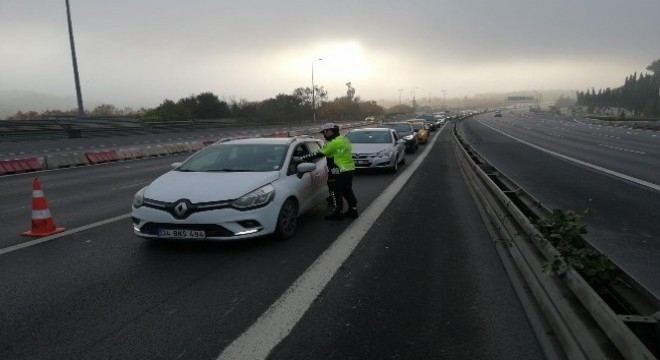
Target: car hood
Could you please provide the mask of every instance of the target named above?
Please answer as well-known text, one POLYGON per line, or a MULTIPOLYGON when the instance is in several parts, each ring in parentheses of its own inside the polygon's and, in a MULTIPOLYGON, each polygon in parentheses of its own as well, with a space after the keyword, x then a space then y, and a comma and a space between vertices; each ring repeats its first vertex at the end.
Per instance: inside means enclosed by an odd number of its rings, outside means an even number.
POLYGON ((352 149, 352 153, 375 153, 387 149, 391 149, 394 145, 390 143, 352 143, 351 145, 352 149))
POLYGON ((172 202, 182 199, 187 199, 194 203, 216 201, 233 200, 273 181, 279 177, 279 172, 189 172, 171 171, 156 179, 145 190, 144 197, 155 200, 168 202, 172 202))

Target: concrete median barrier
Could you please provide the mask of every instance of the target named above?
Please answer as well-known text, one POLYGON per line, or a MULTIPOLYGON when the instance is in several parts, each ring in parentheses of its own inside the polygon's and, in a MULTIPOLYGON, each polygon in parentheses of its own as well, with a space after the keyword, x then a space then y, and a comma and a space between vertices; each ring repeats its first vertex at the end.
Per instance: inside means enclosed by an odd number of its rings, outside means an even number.
POLYGON ((136 148, 126 148, 117 150, 116 151, 120 160, 128 160, 139 159, 143 157, 144 156, 141 150, 136 148))
POLYGON ((91 165, 110 162, 118 161, 120 160, 119 156, 115 150, 105 150, 107 151, 85 152, 85 156, 91 165))
POLYGON ((42 163, 44 161, 40 161, 38 157, 32 157, 30 158, 25 158, 6 160, 0 160, 0 175, 19 173, 43 170, 42 163))
POLYGON ((80 153, 70 153, 66 154, 57 154, 46 156, 45 159, 46 169, 55 169, 71 167, 80 166, 84 166, 89 165, 89 162, 84 154, 80 153))
POLYGON ((149 146, 143 147, 141 149, 145 157, 152 157, 165 156, 170 154, 165 145, 153 145, 153 146, 149 146))

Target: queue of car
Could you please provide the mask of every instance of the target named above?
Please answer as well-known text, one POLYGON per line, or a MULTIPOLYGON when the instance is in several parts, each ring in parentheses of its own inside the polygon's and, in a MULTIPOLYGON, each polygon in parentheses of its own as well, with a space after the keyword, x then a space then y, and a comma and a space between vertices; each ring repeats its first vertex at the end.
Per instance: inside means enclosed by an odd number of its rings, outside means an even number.
MULTIPOLYGON (((268 235, 278 239, 285 239, 295 235, 299 216, 319 206, 325 206, 328 195, 326 159, 322 157, 314 161, 299 163, 293 159, 319 150, 323 145, 322 140, 309 136, 286 137, 261 137, 226 139, 207 146, 182 162, 171 164, 172 169, 135 193, 131 212, 134 235, 155 242, 174 240, 195 241, 248 239, 268 235)), ((383 122, 376 127, 351 129, 344 136, 352 143, 352 155, 358 171, 384 170, 397 173, 399 165, 406 163, 406 153, 415 153, 420 145, 428 142, 429 126, 423 119, 411 119, 406 121, 383 122)))

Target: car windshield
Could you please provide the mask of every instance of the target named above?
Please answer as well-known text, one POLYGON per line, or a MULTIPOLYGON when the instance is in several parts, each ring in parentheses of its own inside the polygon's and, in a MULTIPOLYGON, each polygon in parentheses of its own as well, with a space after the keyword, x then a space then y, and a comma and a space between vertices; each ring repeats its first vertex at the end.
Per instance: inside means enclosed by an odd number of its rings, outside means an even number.
POLYGON ((386 128, 390 128, 395 130, 401 134, 404 134, 412 132, 411 126, 407 124, 381 124, 380 127, 386 128))
POLYGON ((410 124, 413 126, 413 127, 415 131, 420 131, 418 130, 423 129, 423 123, 418 122, 414 122, 410 124))
POLYGON ((218 144, 204 149, 189 159, 176 169, 177 171, 190 172, 258 172, 277 171, 281 169, 288 149, 288 145, 260 144, 218 144))
POLYGON ((352 143, 391 143, 392 139, 389 131, 352 131, 345 135, 348 140, 352 143))

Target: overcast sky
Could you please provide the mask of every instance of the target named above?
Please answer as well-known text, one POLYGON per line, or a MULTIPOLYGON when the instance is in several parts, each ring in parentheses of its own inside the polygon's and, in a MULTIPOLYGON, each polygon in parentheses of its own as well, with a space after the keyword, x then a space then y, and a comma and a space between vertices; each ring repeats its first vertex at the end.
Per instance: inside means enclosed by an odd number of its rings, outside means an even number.
MULTIPOLYGON (((410 98, 413 89, 417 98, 471 96, 478 93, 544 89, 586 90, 620 86, 629 74, 642 71, 660 55, 660 0, 335 0, 331 1, 289 0, 70 0, 71 12, 83 99, 126 107, 155 107, 165 99, 175 100, 210 90, 220 97, 260 101, 283 93, 290 94, 295 88, 312 86, 312 67, 315 84, 327 88, 330 100, 345 95, 349 81, 363 100, 410 98)), ((25 90, 64 96, 75 96, 75 90, 64 0, 0 0, 0 90, 25 90)))

